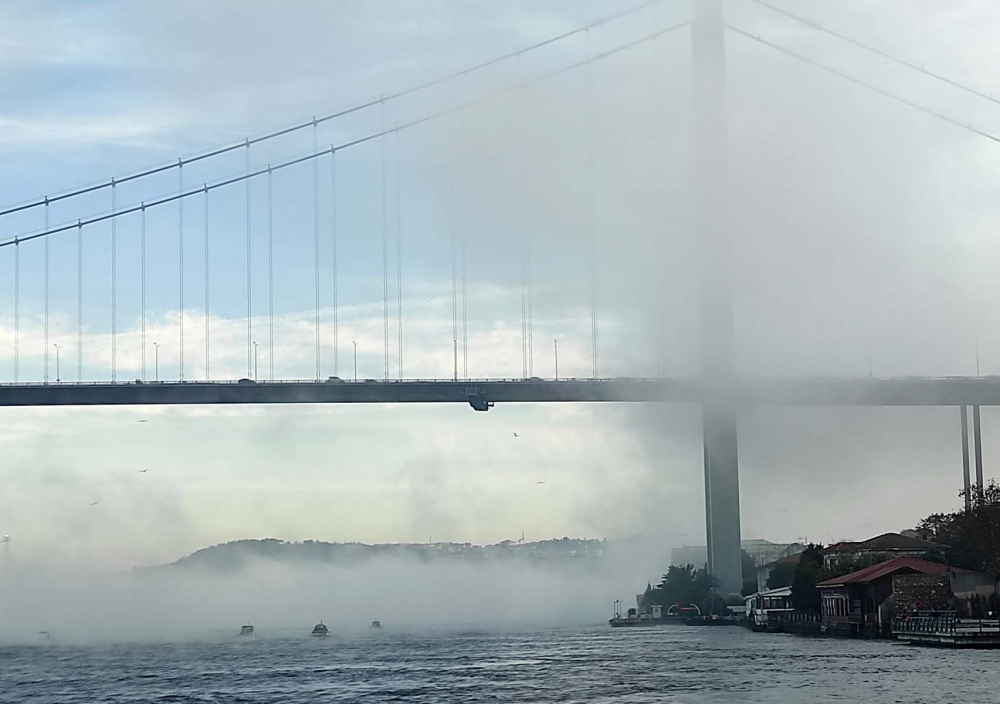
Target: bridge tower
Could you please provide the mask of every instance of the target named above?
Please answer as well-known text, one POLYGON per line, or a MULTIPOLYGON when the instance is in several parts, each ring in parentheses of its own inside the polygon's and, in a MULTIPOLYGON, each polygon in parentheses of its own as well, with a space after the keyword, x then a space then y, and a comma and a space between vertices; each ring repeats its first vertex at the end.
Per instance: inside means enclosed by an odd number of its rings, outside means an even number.
POLYGON ((698 0, 696 18, 692 28, 692 61, 694 77, 694 104, 696 139, 696 201, 697 235, 701 246, 700 293, 701 344, 703 402, 702 407, 708 568, 724 593, 739 593, 742 586, 740 516, 733 317, 731 294, 732 257, 727 209, 727 118, 723 0, 698 0))

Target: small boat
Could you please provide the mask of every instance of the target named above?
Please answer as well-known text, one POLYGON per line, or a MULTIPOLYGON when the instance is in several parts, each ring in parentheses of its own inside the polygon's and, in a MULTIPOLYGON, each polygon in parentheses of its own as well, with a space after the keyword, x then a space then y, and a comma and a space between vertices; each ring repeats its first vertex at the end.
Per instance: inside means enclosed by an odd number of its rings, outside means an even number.
POLYGON ((380 629, 382 628, 381 624, 379 620, 373 620, 371 623, 370 628, 373 629, 380 629))
POLYGON ((242 636, 250 636, 254 635, 254 626, 248 624, 242 626, 240 634, 242 636))
POLYGON ((322 621, 316 625, 312 631, 311 635, 314 636, 324 637, 329 635, 329 631, 328 627, 324 625, 322 621))

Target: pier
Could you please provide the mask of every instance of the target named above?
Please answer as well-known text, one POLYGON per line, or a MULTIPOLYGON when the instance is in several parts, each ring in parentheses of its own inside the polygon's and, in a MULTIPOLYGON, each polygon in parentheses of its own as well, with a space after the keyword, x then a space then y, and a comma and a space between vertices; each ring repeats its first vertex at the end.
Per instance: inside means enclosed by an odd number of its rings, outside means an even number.
POLYGON ((956 613, 951 611, 940 612, 919 612, 895 617, 892 624, 893 635, 899 640, 911 643, 949 647, 1000 647, 1000 619, 968 619, 958 617, 956 613))

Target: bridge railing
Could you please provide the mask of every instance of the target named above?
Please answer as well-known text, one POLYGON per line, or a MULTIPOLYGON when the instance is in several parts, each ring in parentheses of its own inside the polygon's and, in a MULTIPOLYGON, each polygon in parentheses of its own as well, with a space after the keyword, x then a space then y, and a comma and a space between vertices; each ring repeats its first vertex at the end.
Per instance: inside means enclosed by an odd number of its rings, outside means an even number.
POLYGON ((434 384, 521 383, 542 383, 551 384, 613 382, 621 381, 652 382, 664 380, 638 377, 574 377, 554 379, 550 378, 490 377, 461 379, 445 378, 426 378, 386 379, 368 378, 355 380, 342 378, 313 379, 237 380, 228 379, 212 380, 164 380, 144 381, 140 380, 114 381, 64 381, 0 382, 0 387, 30 387, 63 386, 91 387, 102 386, 134 386, 139 385, 162 386, 225 385, 256 384, 262 385, 277 384, 285 385, 340 384, 434 384))

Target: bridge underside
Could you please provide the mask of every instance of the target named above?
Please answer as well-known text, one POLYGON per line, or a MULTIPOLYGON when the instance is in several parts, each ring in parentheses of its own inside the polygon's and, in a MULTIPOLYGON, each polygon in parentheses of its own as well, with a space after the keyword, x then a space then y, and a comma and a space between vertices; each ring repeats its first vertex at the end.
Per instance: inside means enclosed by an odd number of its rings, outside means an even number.
MULTIPOLYGON (((0 385, 0 406, 186 405, 202 404, 417 403, 470 403, 473 407, 496 403, 602 402, 652 402, 701 403, 703 390, 698 379, 663 379, 525 380, 444 381, 440 380, 333 382, 269 382, 249 383, 223 382, 73 383, 0 385)), ((888 379, 848 379, 814 378, 790 379, 759 378, 739 380, 732 396, 740 409, 770 406, 1000 406, 1000 378, 888 379)))

